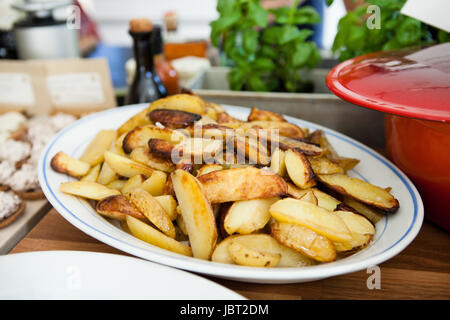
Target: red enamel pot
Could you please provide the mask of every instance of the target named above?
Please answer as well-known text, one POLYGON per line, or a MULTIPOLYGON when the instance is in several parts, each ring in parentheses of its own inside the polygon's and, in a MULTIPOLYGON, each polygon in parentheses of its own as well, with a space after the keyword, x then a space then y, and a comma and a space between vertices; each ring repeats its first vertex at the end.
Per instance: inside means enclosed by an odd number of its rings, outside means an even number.
POLYGON ((408 49, 375 53, 358 57, 344 62, 332 69, 326 79, 327 85, 332 92, 341 98, 357 105, 385 112, 386 148, 388 157, 413 181, 420 193, 425 207, 425 218, 450 231, 450 43, 423 48, 408 49))

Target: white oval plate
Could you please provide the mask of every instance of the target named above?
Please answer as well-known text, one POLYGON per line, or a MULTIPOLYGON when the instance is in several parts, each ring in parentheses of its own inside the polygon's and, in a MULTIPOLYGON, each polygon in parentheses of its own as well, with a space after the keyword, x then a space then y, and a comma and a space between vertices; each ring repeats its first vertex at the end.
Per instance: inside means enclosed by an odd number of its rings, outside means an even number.
MULTIPOLYGON (((89 235, 109 245, 133 255, 169 266, 218 277, 248 282, 269 283, 287 283, 311 281, 362 270, 381 263, 395 256, 408 246, 418 233, 422 224, 424 211, 422 201, 414 185, 395 165, 371 149, 356 141, 337 132, 316 124, 286 116, 286 120, 311 130, 322 129, 339 155, 361 159, 360 164, 348 174, 382 187, 392 187, 392 194, 401 202, 399 211, 380 220, 375 227, 377 231, 371 246, 349 257, 330 263, 305 268, 278 268, 266 269, 216 263, 179 255, 146 243, 130 235, 118 228, 96 213, 94 209, 83 200, 59 192, 59 183, 72 180, 65 175, 54 172, 50 167, 50 160, 59 150, 77 158, 100 129, 116 129, 127 119, 148 105, 143 104, 117 108, 90 115, 81 119, 59 133, 47 146, 41 156, 39 167, 39 180, 46 197, 57 211, 72 224, 89 235)), ((250 112, 248 108, 225 106, 230 115, 245 120, 250 112)))
POLYGON ((191 273, 132 257, 102 253, 75 251, 42 251, 15 254, 0 256, 0 299, 28 300, 43 299, 73 300, 77 299, 138 300, 240 300, 245 298, 230 290, 211 281, 198 276, 191 273))

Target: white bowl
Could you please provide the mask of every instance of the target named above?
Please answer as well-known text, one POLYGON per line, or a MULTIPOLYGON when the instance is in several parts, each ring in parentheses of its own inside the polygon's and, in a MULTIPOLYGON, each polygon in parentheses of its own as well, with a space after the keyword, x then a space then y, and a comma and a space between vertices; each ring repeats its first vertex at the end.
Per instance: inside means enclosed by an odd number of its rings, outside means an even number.
MULTIPOLYGON (((392 194, 400 201, 400 208, 395 214, 389 215, 379 221, 376 226, 376 234, 371 244, 363 250, 353 255, 334 262, 304 268, 258 268, 224 264, 187 257, 167 251, 144 242, 126 233, 101 216, 85 201, 58 191, 61 182, 72 180, 65 175, 54 172, 50 167, 50 159, 59 151, 63 151, 72 156, 79 157, 90 141, 100 129, 116 129, 127 119, 148 105, 142 104, 117 108, 90 115, 81 119, 59 133, 47 146, 41 156, 39 167, 39 180, 46 197, 57 211, 72 224, 89 235, 111 246, 133 255, 159 263, 170 266, 208 275, 241 281, 263 283, 288 283, 312 281, 362 270, 381 263, 395 256, 408 246, 418 233, 423 221, 423 203, 417 190, 408 178, 391 162, 370 148, 342 134, 316 124, 286 116, 288 121, 311 130, 321 129, 326 133, 327 137, 340 155, 361 159, 361 163, 355 168, 348 174, 382 187, 392 187, 392 194)), ((225 106, 228 112, 234 117, 246 119, 250 109, 233 106, 225 106)))
POLYGON ((0 256, 0 299, 25 299, 30 300, 53 299, 91 299, 122 300, 126 299, 141 300, 240 300, 244 298, 238 294, 216 283, 193 274, 146 261, 141 259, 121 255, 76 251, 39 251, 0 256))

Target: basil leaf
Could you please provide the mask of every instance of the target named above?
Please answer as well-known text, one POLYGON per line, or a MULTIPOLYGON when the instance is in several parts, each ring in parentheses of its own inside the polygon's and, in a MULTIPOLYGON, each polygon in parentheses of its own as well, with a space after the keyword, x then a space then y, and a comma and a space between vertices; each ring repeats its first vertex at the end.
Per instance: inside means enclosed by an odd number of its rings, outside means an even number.
POLYGON ((253 29, 245 29, 243 33, 243 46, 246 51, 250 53, 254 53, 257 50, 258 46, 258 42, 259 32, 253 29))

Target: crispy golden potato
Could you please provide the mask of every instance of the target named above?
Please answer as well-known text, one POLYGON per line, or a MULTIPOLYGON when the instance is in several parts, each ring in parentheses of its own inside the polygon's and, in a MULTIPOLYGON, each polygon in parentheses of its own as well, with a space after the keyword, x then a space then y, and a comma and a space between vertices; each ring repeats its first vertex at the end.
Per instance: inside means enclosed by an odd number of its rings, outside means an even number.
POLYGON ((273 173, 269 170, 259 169, 252 167, 246 167, 244 168, 238 168, 215 171, 199 176, 198 179, 202 184, 206 195, 211 203, 219 203, 242 200, 270 198, 280 196, 285 194, 287 190, 286 182, 278 175, 273 173))
POLYGON ((281 244, 268 234, 249 234, 247 235, 233 235, 226 238, 219 243, 214 250, 212 257, 211 256, 212 261, 222 263, 231 264, 235 264, 235 263, 229 253, 228 247, 231 242, 239 242, 248 247, 256 250, 260 249, 273 254, 281 254, 281 259, 276 267, 301 267, 313 265, 315 264, 314 260, 309 258, 297 251, 287 247, 281 244))
POLYGON ((97 134, 91 141, 80 158, 80 160, 88 163, 92 166, 99 164, 104 161, 104 152, 109 149, 116 138, 116 130, 100 130, 97 134))
POLYGON ((336 208, 341 202, 328 194, 316 188, 313 188, 314 195, 315 195, 318 201, 318 206, 330 211, 334 211, 336 208))
POLYGON ((178 214, 176 210, 177 205, 178 205, 175 199, 172 195, 163 195, 159 196, 155 196, 154 198, 160 205, 164 210, 172 221, 176 219, 178 216, 178 214))
POLYGON ((132 177, 136 175, 142 174, 147 177, 151 176, 154 170, 142 164, 130 159, 123 156, 118 155, 109 151, 105 151, 104 155, 105 159, 105 163, 107 163, 113 171, 122 176, 127 177, 132 177))
POLYGON ((171 174, 174 191, 180 207, 184 223, 188 234, 194 257, 209 260, 217 240, 217 229, 214 214, 210 203, 203 190, 202 186, 196 178, 183 170, 177 169, 171 174))
MULTIPOLYGON (((188 236, 188 233, 185 222, 184 223, 183 216, 181 214, 181 210, 177 210, 177 212, 180 211, 177 216, 176 221, 177 225, 182 233, 187 236, 188 236)), ((177 207, 178 209, 180 208, 178 207, 177 207)))
POLYGON ((317 175, 318 179, 329 188, 343 195, 349 196, 367 205, 377 208, 386 213, 392 213, 398 210, 399 206, 398 200, 383 188, 376 186, 357 178, 353 178, 343 174, 334 174, 330 175, 317 175))
MULTIPOLYGON (((193 137, 195 138, 187 138, 182 141, 173 148, 172 153, 172 157, 176 155, 175 159, 177 158, 182 159, 186 159, 194 161, 194 163, 199 163, 206 162, 212 159, 223 150, 223 142, 220 140, 216 140, 212 139, 193 137)), ((174 160, 178 162, 180 160, 174 160)))
POLYGON ((317 233, 310 229, 300 225, 282 222, 275 222, 270 225, 272 235, 277 241, 286 246, 300 252, 313 259, 322 262, 330 262, 336 260, 336 251, 332 242, 327 238, 317 233))
POLYGON ((274 197, 274 198, 237 201, 232 204, 224 216, 223 221, 224 230, 229 234, 237 233, 242 234, 250 234, 263 228, 267 224, 271 217, 269 209, 272 204, 281 199, 278 197, 274 197))
POLYGON ((137 127, 128 133, 124 138, 122 147, 125 153, 130 153, 136 148, 143 147, 147 147, 149 139, 159 139, 175 144, 181 141, 184 137, 180 132, 167 128, 162 128, 152 125, 147 125, 145 126, 137 127))
POLYGON ((145 219, 145 216, 135 207, 122 195, 114 195, 116 196, 111 196, 103 199, 98 202, 96 206, 96 211, 102 215, 110 218, 122 221, 126 221, 126 215, 130 215, 138 219, 145 219))
POLYGON ((315 175, 311 167, 307 158, 300 152, 296 149, 290 149, 285 152, 285 162, 287 173, 290 178, 295 184, 297 186, 304 189, 310 186, 310 182, 314 179, 315 175))
POLYGON ((266 252, 262 251, 264 249, 259 247, 259 251, 248 247, 238 241, 234 241, 232 240, 228 246, 228 251, 232 259, 236 264, 245 266, 260 267, 273 267, 277 266, 281 259, 281 254, 277 253, 266 252))
POLYGON ((177 110, 184 111, 196 114, 203 115, 206 113, 205 106, 205 101, 197 95, 193 95, 181 93, 181 94, 172 95, 165 98, 159 99, 151 103, 148 111, 152 111, 158 109, 164 109, 177 110))
POLYGON ((100 173, 101 165, 102 164, 98 164, 90 168, 87 174, 86 174, 79 180, 83 181, 87 181, 96 182, 100 173))
POLYGON ((121 189, 122 194, 125 194, 130 192, 134 189, 136 188, 140 188, 145 180, 146 180, 146 177, 141 174, 139 174, 132 177, 131 177, 127 180, 125 182, 121 189))
POLYGON ((344 195, 343 200, 344 204, 350 207, 355 210, 360 214, 364 216, 368 219, 374 224, 375 224, 383 218, 383 215, 375 210, 350 197, 344 195))
POLYGON ((175 228, 169 216, 166 212, 160 205, 158 201, 150 194, 143 189, 137 188, 126 194, 126 195, 130 202, 151 222, 161 231, 166 235, 171 238, 175 238, 176 233, 175 228))
POLYGON ((323 151, 321 147, 303 140, 288 138, 290 137, 278 136, 277 138, 275 134, 277 140, 273 140, 274 137, 272 135, 268 135, 273 150, 273 145, 277 145, 281 150, 285 151, 289 149, 296 149, 305 155, 310 156, 317 156, 321 155, 323 151))
POLYGON ((108 188, 101 184, 93 182, 87 181, 72 181, 70 182, 65 182, 61 183, 60 188, 61 192, 86 198, 96 200, 100 200, 107 197, 116 195, 120 195, 120 191, 113 189, 108 188))
POLYGON ((351 233, 352 239, 348 241, 340 243, 335 243, 336 250, 341 251, 357 250, 363 248, 368 245, 370 241, 375 233, 375 228, 371 222, 364 217, 358 214, 348 211, 335 211, 334 213, 340 217, 344 222, 347 226, 351 233))
POLYGON ((271 154, 270 167, 271 171, 283 177, 284 176, 286 175, 285 153, 285 152, 278 148, 271 154))
POLYGON ((289 182, 287 182, 287 195, 288 195, 293 198, 297 199, 301 199, 305 194, 311 190, 312 190, 311 188, 303 189, 301 189, 293 184, 289 182))
POLYGON ((97 182, 101 184, 105 185, 113 181, 118 179, 118 176, 116 172, 105 162, 103 162, 100 172, 97 179, 97 182))
POLYGON ((167 174, 161 171, 154 170, 156 171, 153 171, 152 175, 142 183, 141 188, 148 192, 149 193, 153 196, 159 196, 163 194, 163 192, 167 179, 167 174))
POLYGON ((317 158, 309 157, 308 160, 310 164, 313 171, 316 175, 321 174, 327 174, 344 173, 344 169, 337 164, 325 157, 321 157, 317 158))
POLYGON ((165 160, 168 161, 172 162, 172 158, 176 158, 176 154, 173 153, 175 146, 176 145, 168 141, 161 139, 151 138, 148 142, 147 144, 149 149, 149 152, 155 156, 165 160))
POLYGON ((264 144, 259 141, 252 136, 248 136, 244 134, 236 133, 234 136, 234 147, 237 153, 243 155, 247 159, 249 164, 257 164, 266 166, 270 164, 270 155, 269 151, 264 144))
POLYGON ((114 180, 107 184, 106 183, 106 187, 113 189, 115 189, 121 191, 126 182, 127 181, 123 180, 117 179, 118 180, 114 180))
POLYGON ((310 190, 304 194, 300 199, 300 200, 309 202, 315 205, 318 205, 318 200, 313 191, 311 190, 310 190))
POLYGON ((199 168, 196 175, 197 177, 201 175, 206 174, 210 172, 221 170, 223 169, 223 166, 219 164, 212 163, 210 164, 205 164, 199 168))
POLYGON ((337 153, 325 135, 322 130, 316 130, 308 137, 310 141, 319 145, 320 145, 323 150, 323 155, 343 169, 345 173, 346 172, 352 169, 359 163, 358 159, 342 157, 337 153))
POLYGON ((308 228, 322 235, 335 242, 345 242, 352 239, 351 234, 346 225, 339 216, 327 210, 308 202, 291 198, 286 198, 276 202, 270 208, 270 213, 277 221, 298 224, 308 228))
POLYGON ((239 126, 245 122, 231 116, 226 112, 221 112, 217 114, 217 122, 220 124, 227 124, 227 126, 230 126, 234 128, 239 126))
POLYGON ((60 151, 60 152, 56 153, 51 160, 50 165, 54 171, 61 173, 67 174, 73 177, 77 177, 78 178, 83 176, 88 173, 90 167, 89 163, 76 159, 70 156, 65 153, 60 151))
POLYGON ((301 128, 294 124, 288 122, 272 121, 266 121, 258 120, 260 121, 255 121, 243 123, 240 128, 246 131, 249 130, 261 129, 268 130, 277 130, 279 135, 282 136, 297 139, 305 138, 305 133, 301 128))
POLYGON ((161 109, 152 110, 148 115, 150 119, 153 123, 160 123, 166 127, 174 129, 185 128, 188 126, 201 119, 202 117, 198 114, 177 110, 161 109))
POLYGON ((121 125, 117 131, 117 135, 120 136, 131 131, 137 127, 143 126, 146 125, 151 124, 151 123, 147 115, 149 112, 150 108, 146 108, 135 115, 126 121, 125 123, 121 125))
POLYGON ((129 157, 133 160, 139 162, 156 170, 164 171, 169 173, 175 170, 175 165, 169 160, 157 156, 153 153, 151 153, 148 147, 142 147, 138 148, 134 148, 129 157))
POLYGON ((132 234, 139 239, 146 242, 161 248, 177 253, 187 256, 192 256, 192 252, 191 248, 168 236, 147 224, 127 214, 126 218, 127 224, 132 234))
POLYGON ((247 120, 250 122, 253 121, 272 121, 287 122, 282 115, 281 115, 277 113, 259 109, 253 106, 247 120))

